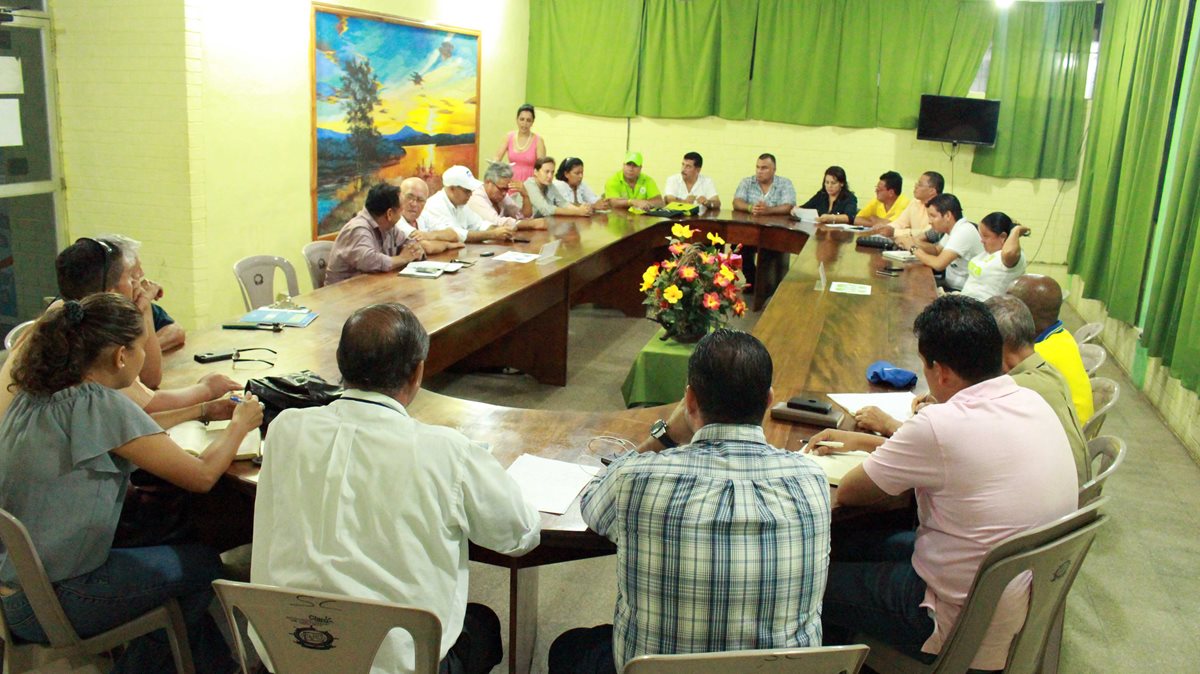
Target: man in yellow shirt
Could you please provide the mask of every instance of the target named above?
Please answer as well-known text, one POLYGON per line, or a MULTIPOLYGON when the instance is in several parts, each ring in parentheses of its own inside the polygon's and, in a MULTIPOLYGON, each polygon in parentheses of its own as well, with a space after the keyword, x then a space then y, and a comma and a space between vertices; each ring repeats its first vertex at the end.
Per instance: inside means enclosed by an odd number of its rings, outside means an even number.
POLYGON ((931 227, 929 222, 926 208, 930 200, 944 192, 945 182, 944 178, 939 172, 927 171, 921 175, 913 190, 913 198, 906 209, 891 223, 874 228, 870 233, 893 237, 898 247, 907 249, 926 236, 931 227))
POLYGON ((1058 283, 1052 278, 1036 274, 1027 274, 1018 278, 1008 292, 1025 303, 1032 313, 1038 333, 1034 345, 1035 351, 1061 373, 1067 381, 1080 423, 1084 424, 1093 416, 1094 406, 1090 380, 1083 365, 1077 343, 1058 317, 1062 302, 1062 291, 1058 283))
POLYGON ((908 197, 902 194, 903 179, 901 175, 894 171, 888 171, 881 175, 875 189, 875 198, 868 202, 858 213, 852 224, 875 228, 888 225, 897 219, 907 207, 910 201, 908 197))

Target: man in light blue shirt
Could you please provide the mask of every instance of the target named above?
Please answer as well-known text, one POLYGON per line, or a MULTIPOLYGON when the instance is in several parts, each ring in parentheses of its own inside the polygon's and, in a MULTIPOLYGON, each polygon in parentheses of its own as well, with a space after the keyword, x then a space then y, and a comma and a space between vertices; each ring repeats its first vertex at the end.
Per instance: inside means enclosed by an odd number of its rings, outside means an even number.
POLYGON ((821 644, 820 604, 826 582, 830 536, 829 486, 823 470, 804 454, 777 449, 767 443, 760 423, 772 400, 772 362, 763 344, 748 334, 721 328, 700 341, 690 359, 686 395, 668 422, 658 421, 639 450, 620 457, 584 490, 581 511, 588 525, 617 545, 618 585, 614 625, 568 631, 553 642, 549 657, 549 672, 616 672, 637 655, 816 646, 821 644))

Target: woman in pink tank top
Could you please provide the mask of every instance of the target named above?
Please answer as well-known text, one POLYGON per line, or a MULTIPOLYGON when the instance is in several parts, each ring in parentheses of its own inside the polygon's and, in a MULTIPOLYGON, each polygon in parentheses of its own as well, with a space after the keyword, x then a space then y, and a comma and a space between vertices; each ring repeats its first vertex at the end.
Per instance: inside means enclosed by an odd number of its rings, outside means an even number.
POLYGON ((546 156, 546 148, 542 138, 531 132, 535 117, 534 107, 528 103, 518 107, 517 118, 518 130, 507 134, 505 140, 495 158, 496 162, 508 161, 512 164, 514 182, 518 181, 522 182, 534 175, 536 158, 546 156))

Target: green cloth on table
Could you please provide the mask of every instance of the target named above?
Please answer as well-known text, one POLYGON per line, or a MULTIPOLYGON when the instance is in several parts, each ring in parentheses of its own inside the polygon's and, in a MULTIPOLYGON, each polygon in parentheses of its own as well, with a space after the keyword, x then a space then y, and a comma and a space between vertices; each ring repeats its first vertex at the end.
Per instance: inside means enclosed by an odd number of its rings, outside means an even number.
POLYGON ((639 353, 631 367, 621 390, 627 407, 638 405, 655 405, 675 402, 682 399, 687 381, 687 364, 696 344, 682 344, 673 340, 662 340, 666 330, 660 329, 639 353))

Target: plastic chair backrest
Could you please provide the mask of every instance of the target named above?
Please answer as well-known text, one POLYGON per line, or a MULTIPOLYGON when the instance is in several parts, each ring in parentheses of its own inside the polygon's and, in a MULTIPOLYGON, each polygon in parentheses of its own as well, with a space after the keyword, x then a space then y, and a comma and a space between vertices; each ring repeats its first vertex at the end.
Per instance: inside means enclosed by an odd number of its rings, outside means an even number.
POLYGON ((1119 400, 1120 390, 1119 384, 1113 380, 1105 377, 1093 377, 1090 381, 1092 391, 1094 411, 1092 417, 1084 424, 1082 429, 1085 439, 1090 440, 1098 436, 1107 414, 1119 400))
POLYGON ((6 510, 0 510, 0 539, 14 568, 21 587, 51 645, 58 648, 74 646, 80 643, 81 639, 65 615, 25 526, 6 510))
POLYGON ((326 241, 314 241, 304 246, 302 253, 305 258, 313 289, 324 287, 328 258, 334 242, 326 241))
POLYGON ((1106 499, 1100 499, 1052 523, 1008 538, 992 549, 981 564, 962 610, 938 657, 928 671, 938 673, 967 672, 990 623, 1001 596, 1010 582, 1025 571, 1032 571, 1028 612, 1023 626, 1013 640, 1005 672, 1037 672, 1053 620, 1062 606, 1099 527, 1108 520, 1098 512, 1106 499))
POLYGON ((1093 478, 1080 487, 1079 502, 1080 507, 1086 506, 1099 497, 1102 491, 1103 484, 1124 460, 1126 453, 1126 443, 1120 438, 1113 436, 1100 436, 1089 441, 1087 448, 1089 466, 1094 466, 1096 459, 1100 458, 1100 466, 1093 470, 1093 478))
POLYGON ((1102 346, 1095 344, 1082 344, 1078 346, 1080 354, 1085 370, 1089 377, 1093 376, 1098 369, 1106 362, 1108 353, 1102 346))
POLYGON ((294 297, 300 293, 295 269, 289 261, 282 257, 267 255, 258 255, 244 258, 236 263, 233 268, 248 312, 274 302, 274 283, 275 269, 282 269, 286 279, 289 295, 294 297))
POLYGON ((9 331, 5 337, 3 342, 5 350, 11 351, 14 345, 22 333, 32 325, 36 321, 30 320, 18 324, 9 331))
POLYGON ((1082 326, 1072 334, 1079 345, 1090 343, 1099 337, 1103 330, 1104 326, 1104 322, 1092 322, 1082 326))
POLYGON ((367 674, 383 640, 393 628, 401 628, 411 635, 414 643, 416 674, 436 674, 439 666, 441 627, 439 619, 429 611, 377 601, 263 585, 219 580, 212 584, 223 606, 244 667, 246 662, 246 651, 233 609, 239 610, 253 628, 277 674, 341 672, 347 674, 367 674))
POLYGON ((804 648, 751 650, 708 653, 669 655, 643 655, 628 661, 623 670, 623 674, 727 674, 731 672, 771 674, 795 673, 800 674, 857 674, 866 659, 869 649, 866 645, 851 645, 804 648))

